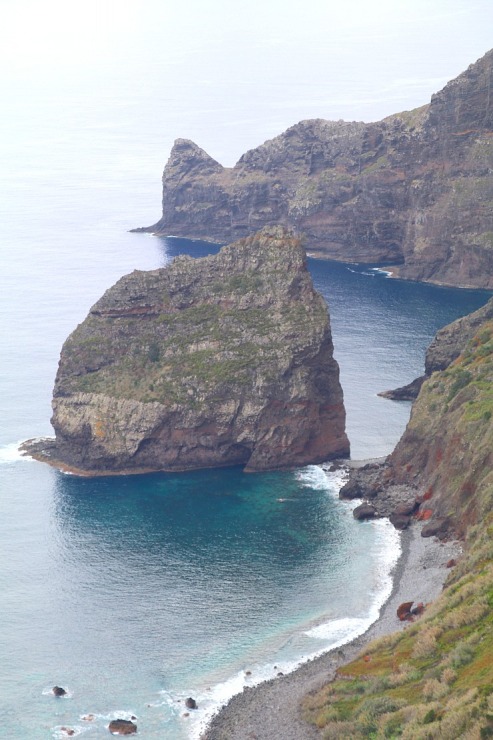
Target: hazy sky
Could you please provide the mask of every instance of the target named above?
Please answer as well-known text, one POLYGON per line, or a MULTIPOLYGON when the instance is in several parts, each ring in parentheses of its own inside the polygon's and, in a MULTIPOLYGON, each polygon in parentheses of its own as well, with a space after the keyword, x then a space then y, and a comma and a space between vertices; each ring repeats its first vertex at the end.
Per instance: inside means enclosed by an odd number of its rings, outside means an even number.
POLYGON ((163 116, 163 145, 179 136, 191 137, 226 164, 230 164, 245 150, 278 133, 303 118, 376 120, 386 115, 426 103, 431 95, 493 46, 493 0, 297 0, 265 0, 258 4, 241 0, 0 0, 0 57, 8 97, 43 95, 47 102, 55 96, 93 95, 101 97, 123 93, 144 101, 152 95, 156 103, 148 115, 163 116), (189 113, 195 104, 196 116, 189 113))

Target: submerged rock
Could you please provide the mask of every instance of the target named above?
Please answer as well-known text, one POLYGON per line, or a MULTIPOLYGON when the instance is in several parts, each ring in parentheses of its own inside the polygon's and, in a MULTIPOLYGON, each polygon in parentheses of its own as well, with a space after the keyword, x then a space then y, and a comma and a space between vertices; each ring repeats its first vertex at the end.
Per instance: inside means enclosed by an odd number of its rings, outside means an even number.
POLYGON ((146 272, 134 271, 108 290, 64 344, 55 383, 52 421, 57 437, 49 458, 80 472, 140 472, 148 470, 181 470, 243 464, 249 471, 287 468, 344 456, 349 453, 338 365, 334 359, 328 311, 323 298, 314 290, 300 241, 278 226, 223 248, 218 254, 201 259, 179 256, 166 268, 146 272))

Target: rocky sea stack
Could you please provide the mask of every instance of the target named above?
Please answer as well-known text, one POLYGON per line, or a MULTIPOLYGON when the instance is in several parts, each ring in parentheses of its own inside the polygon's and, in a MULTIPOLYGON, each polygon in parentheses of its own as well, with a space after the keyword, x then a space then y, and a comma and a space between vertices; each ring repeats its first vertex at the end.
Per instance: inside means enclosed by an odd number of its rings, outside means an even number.
POLYGON ((300 241, 277 226, 223 248, 217 255, 196 259, 180 255, 168 267, 147 272, 136 271, 122 278, 97 302, 63 346, 54 391, 52 422, 56 433, 55 448, 49 451, 52 459, 80 472, 97 473, 184 470, 218 466, 243 465, 250 471, 287 468, 348 455, 349 447, 345 431, 345 414, 338 365, 334 359, 328 311, 323 298, 314 290, 300 241))
POLYGON ((308 249, 318 256, 350 262, 379 263, 391 266, 402 278, 469 287, 493 287, 493 53, 489 52, 434 96, 429 104, 413 111, 401 112, 375 123, 316 120, 301 121, 273 139, 244 154, 233 168, 223 167, 193 142, 178 138, 163 173, 163 218, 143 231, 227 242, 254 232, 268 224, 281 224, 306 235, 308 249))

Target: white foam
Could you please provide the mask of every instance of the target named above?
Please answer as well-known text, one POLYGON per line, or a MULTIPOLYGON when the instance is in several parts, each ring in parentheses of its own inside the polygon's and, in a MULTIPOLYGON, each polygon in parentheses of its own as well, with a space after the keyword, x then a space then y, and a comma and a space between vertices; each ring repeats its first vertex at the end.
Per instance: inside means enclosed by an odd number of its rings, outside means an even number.
POLYGON ((372 271, 385 275, 385 277, 391 277, 392 275, 392 271, 386 270, 382 268, 374 267, 375 268, 370 268, 372 271))
MULTIPOLYGON (((401 553, 400 533, 393 527, 387 519, 377 519, 366 524, 375 528, 377 536, 371 555, 376 559, 375 580, 369 586, 369 609, 367 615, 361 618, 348 617, 331 620, 315 625, 304 632, 306 636, 321 642, 320 648, 289 662, 281 662, 249 666, 250 675, 246 675, 245 671, 240 671, 227 680, 213 686, 209 691, 189 694, 196 699, 199 709, 191 711, 183 721, 189 723, 188 734, 192 740, 199 740, 213 717, 233 696, 239 693, 247 686, 253 686, 276 677, 279 672, 286 674, 291 673, 303 663, 338 648, 362 635, 378 618, 382 607, 390 596, 393 584, 392 573, 401 553)), ((301 485, 327 491, 335 495, 347 478, 347 470, 340 470, 327 473, 318 466, 309 466, 295 473, 301 485)), ((358 503, 345 501, 341 505, 352 508, 358 503)), ((173 701, 176 712, 176 697, 173 701)), ((178 704, 178 708, 183 708, 183 704, 178 704)))
POLYGON ((112 720, 119 719, 132 720, 132 716, 136 721, 137 716, 136 712, 127 710, 116 710, 105 714, 94 714, 95 718, 106 721, 108 722, 112 720))
POLYGON ((0 448, 0 464, 10 464, 15 463, 21 461, 33 461, 33 458, 21 452, 20 448, 23 443, 22 441, 19 442, 11 443, 4 446, 0 448))
POLYGON ((275 664, 255 665, 249 667, 249 676, 243 670, 226 680, 211 687, 209 691, 194 694, 199 710, 191 710, 188 717, 183 717, 183 722, 189 724, 188 731, 189 737, 195 740, 199 740, 214 716, 221 708, 225 706, 232 697, 242 692, 245 687, 253 687, 267 680, 275 678, 279 672, 287 674, 295 670, 307 658, 291 662, 279 662, 275 664))
POLYGON ((325 490, 333 494, 337 494, 342 486, 347 482, 348 474, 348 470, 343 468, 333 471, 326 471, 321 466, 315 465, 311 465, 300 470, 295 473, 296 478, 303 487, 308 487, 318 491, 325 490))
POLYGON ((390 596, 393 585, 392 574, 401 554, 401 545, 400 534, 390 523, 387 519, 378 519, 367 523, 376 529, 377 535, 373 553, 376 561, 375 580, 370 586, 369 598, 371 602, 368 614, 365 618, 346 618, 329 621, 318 625, 305 632, 307 636, 323 640, 329 643, 320 650, 319 654, 338 647, 354 639, 365 632, 378 618, 382 607, 390 596))
POLYGON ((337 647, 340 640, 348 641, 347 635, 361 634, 361 629, 366 625, 367 619, 347 618, 339 619, 318 625, 306 631, 306 635, 317 639, 330 640, 332 647, 337 647))
POLYGON ((64 739, 68 737, 75 737, 82 734, 90 729, 89 727, 84 727, 76 725, 71 725, 67 724, 54 727, 52 731, 53 732, 52 737, 56 740, 60 740, 64 739), (69 735, 67 729, 69 729, 72 731, 69 735))

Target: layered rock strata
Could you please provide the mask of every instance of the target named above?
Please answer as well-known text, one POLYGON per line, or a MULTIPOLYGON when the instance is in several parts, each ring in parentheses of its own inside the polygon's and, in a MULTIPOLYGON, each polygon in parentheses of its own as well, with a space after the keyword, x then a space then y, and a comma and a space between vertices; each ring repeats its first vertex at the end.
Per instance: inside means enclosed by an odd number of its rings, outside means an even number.
POLYGON ((52 421, 57 438, 52 456, 74 469, 91 472, 137 472, 145 470, 181 470, 216 466, 243 465, 250 471, 293 467, 348 454, 343 397, 333 350, 328 312, 323 298, 315 291, 305 264, 305 253, 299 241, 279 227, 266 230, 222 249, 218 255, 197 259, 178 256, 169 267, 148 272, 134 271, 108 290, 64 344, 55 383, 52 421))
POLYGON ((403 278, 452 285, 493 288, 493 50, 431 98, 431 103, 413 111, 400 113, 376 123, 310 120, 300 122, 277 137, 244 154, 233 168, 224 168, 190 140, 177 139, 163 173, 163 218, 143 231, 227 242, 258 230, 265 225, 279 223, 306 235, 308 248, 317 256, 345 261, 387 264, 403 278))

